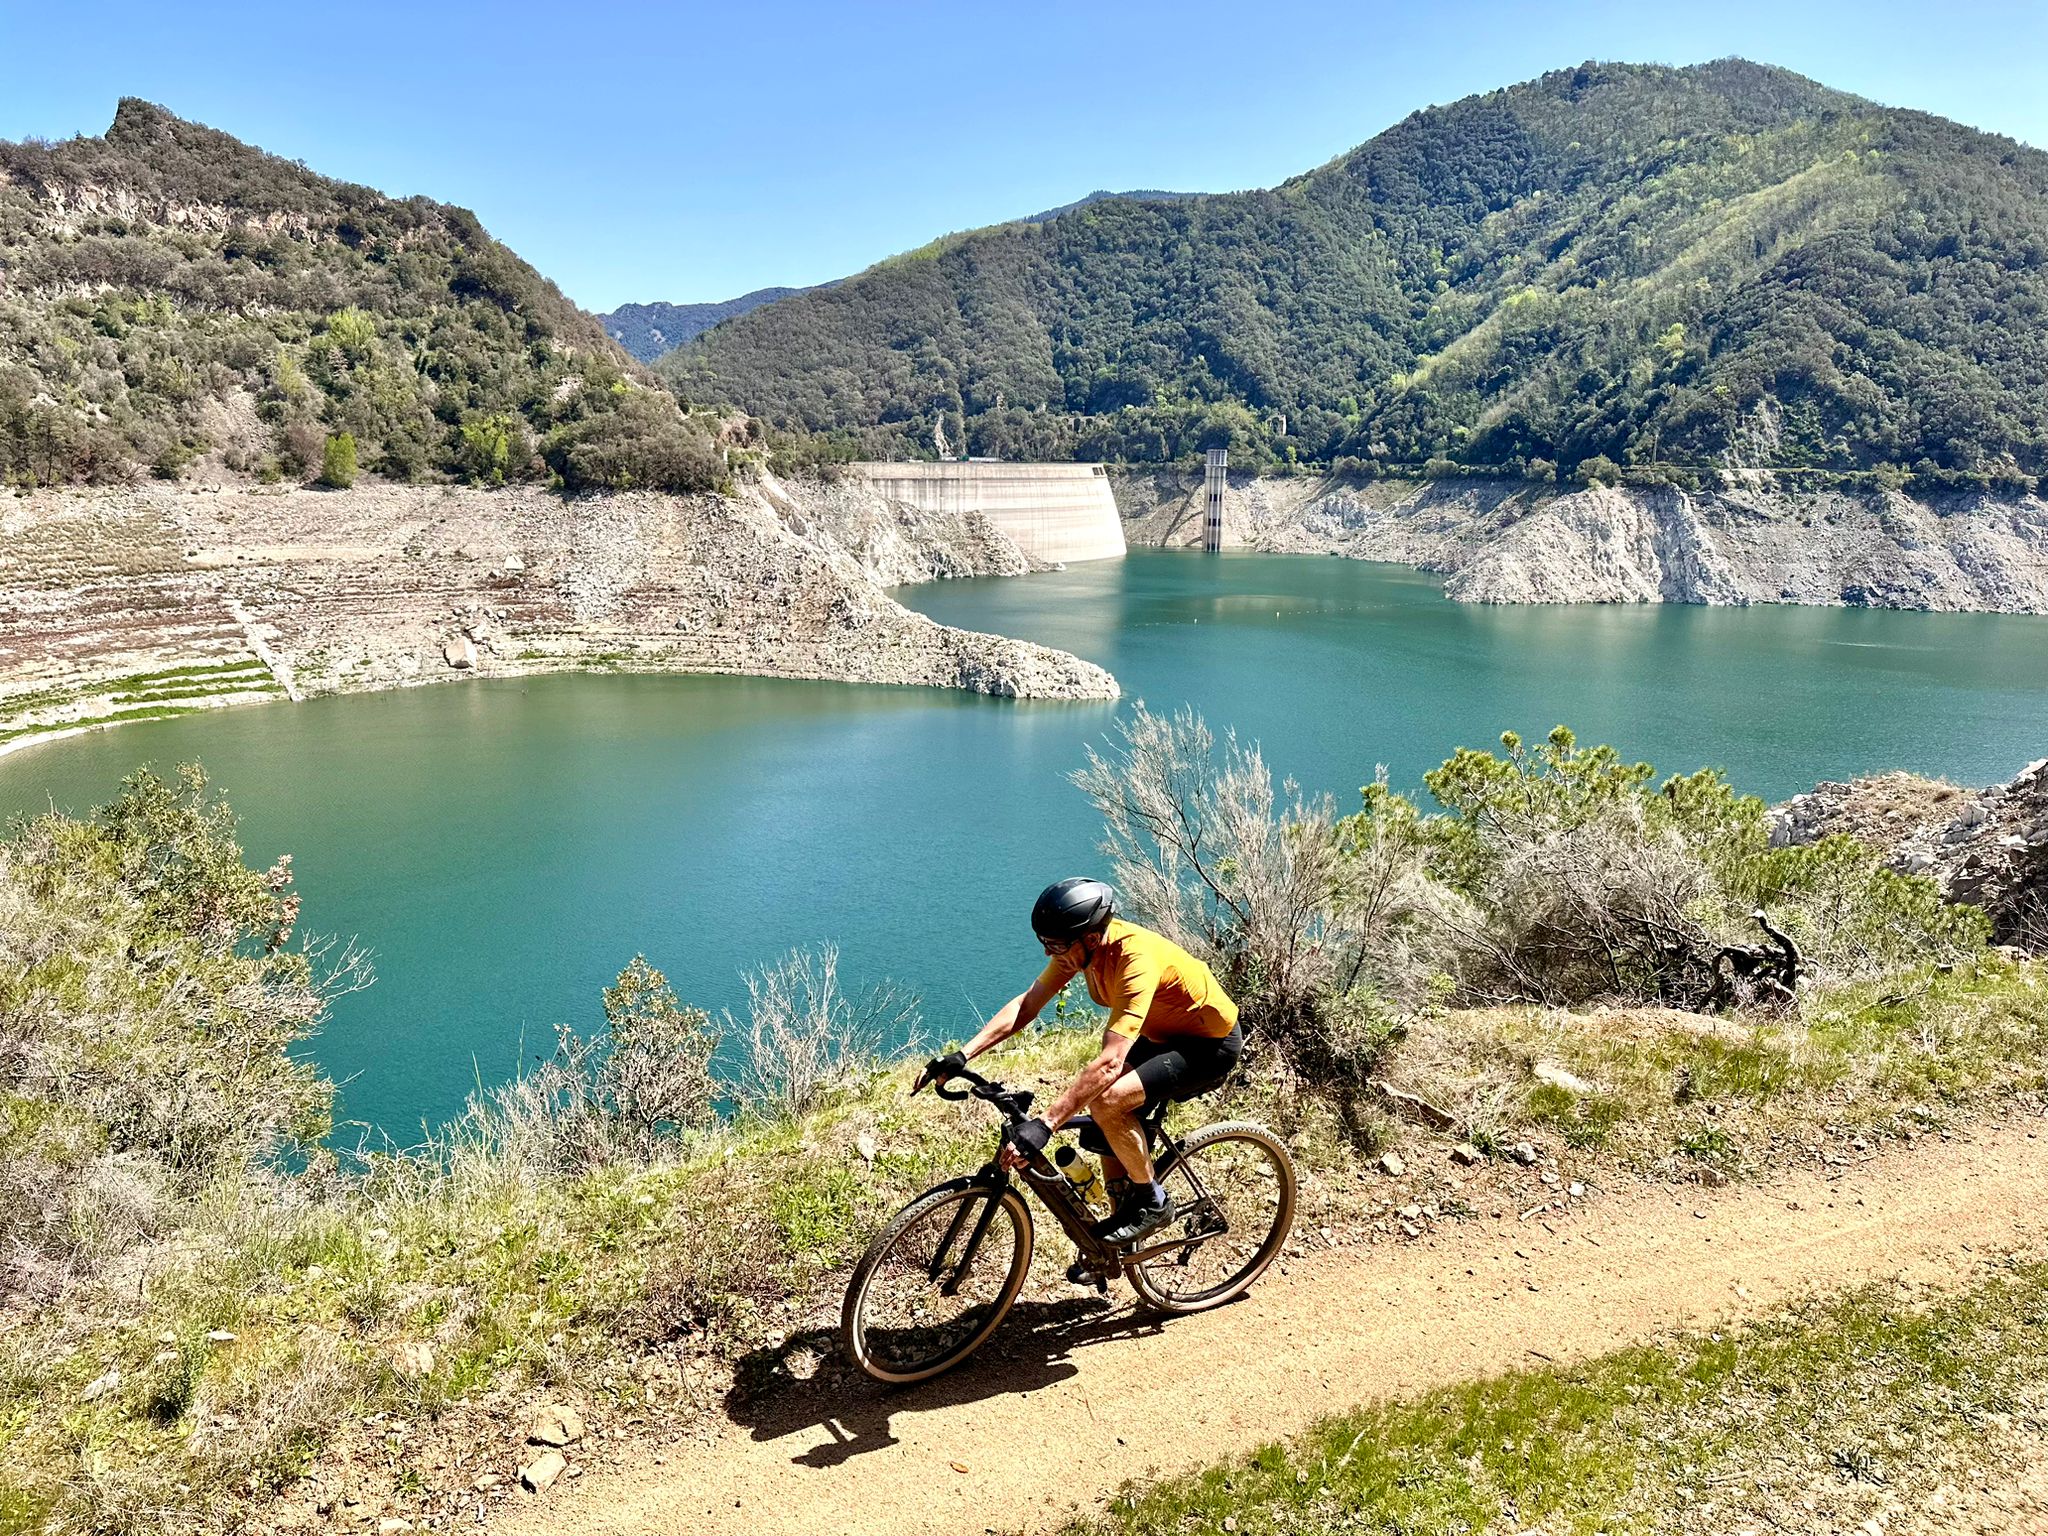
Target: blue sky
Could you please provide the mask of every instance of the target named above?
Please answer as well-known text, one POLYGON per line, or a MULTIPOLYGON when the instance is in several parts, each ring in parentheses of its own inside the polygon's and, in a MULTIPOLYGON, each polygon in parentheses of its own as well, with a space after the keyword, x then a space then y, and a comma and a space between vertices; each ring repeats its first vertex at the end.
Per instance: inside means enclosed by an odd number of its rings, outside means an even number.
POLYGON ((1917 107, 2048 148, 2048 3, 1862 4, 1397 4, 1028 3, 710 4, 359 3, 329 7, 0 0, 0 139, 103 132, 120 95, 139 95, 337 177, 469 206, 502 239, 592 310, 631 300, 724 298, 760 286, 825 281, 938 235, 1058 205, 1099 187, 1221 190, 1270 184, 1328 159, 1417 109, 1592 58, 1684 63, 1739 53, 1890 104, 1917 107))

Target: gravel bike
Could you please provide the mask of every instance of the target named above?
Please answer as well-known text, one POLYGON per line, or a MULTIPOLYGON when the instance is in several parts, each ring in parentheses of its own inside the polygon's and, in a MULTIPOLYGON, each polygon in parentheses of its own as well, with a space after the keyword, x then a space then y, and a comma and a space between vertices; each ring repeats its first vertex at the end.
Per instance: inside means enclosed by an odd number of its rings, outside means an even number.
MULTIPOLYGON (((1143 1304, 1173 1316, 1207 1310, 1240 1296, 1276 1258, 1292 1227, 1297 1179, 1287 1148, 1268 1128, 1246 1122, 1216 1122, 1178 1138, 1164 1129, 1165 1103, 1146 1113, 1141 1123, 1155 1154, 1155 1173, 1174 1200, 1177 1214, 1166 1227, 1126 1249, 1103 1243, 1090 1230, 1101 1214, 1046 1152, 1033 1154, 1016 1183, 999 1162, 1002 1143, 1030 1110, 1033 1098, 963 1069, 932 1085, 947 1100, 983 1099, 1004 1118, 997 1153, 977 1173, 940 1184, 908 1203, 873 1240, 851 1277, 842 1309, 841 1336, 848 1357, 870 1376, 890 1384, 927 1380, 964 1361, 988 1338, 1008 1313, 1031 1270, 1035 1238, 1033 1217, 1018 1185, 1036 1195, 1078 1250, 1066 1278, 1105 1291, 1112 1276, 1124 1274, 1143 1304)), ((1107 1149, 1091 1119, 1079 1116, 1057 1134, 1078 1133, 1082 1149, 1107 1149)))

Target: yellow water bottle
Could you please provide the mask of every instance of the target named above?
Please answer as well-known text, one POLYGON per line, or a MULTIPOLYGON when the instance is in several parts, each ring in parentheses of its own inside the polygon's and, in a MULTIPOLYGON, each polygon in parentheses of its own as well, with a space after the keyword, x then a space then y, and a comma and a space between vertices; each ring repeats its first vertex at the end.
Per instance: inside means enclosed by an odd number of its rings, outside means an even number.
POLYGON ((1080 1156, 1074 1147, 1065 1144, 1055 1152, 1054 1161, 1070 1182, 1076 1194, 1084 1204, 1097 1205, 1102 1203, 1103 1192, 1100 1174, 1093 1160, 1080 1156))

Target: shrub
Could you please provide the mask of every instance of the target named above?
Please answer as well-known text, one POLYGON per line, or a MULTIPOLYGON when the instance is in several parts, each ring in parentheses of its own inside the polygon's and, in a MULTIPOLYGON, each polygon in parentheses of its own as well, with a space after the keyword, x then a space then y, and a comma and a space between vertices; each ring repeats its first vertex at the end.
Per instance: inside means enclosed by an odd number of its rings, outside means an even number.
POLYGON ((152 465, 152 472, 156 478, 174 481, 182 477, 183 473, 199 456, 199 450, 191 443, 181 440, 171 440, 160 449, 152 465))
MULTIPOLYGON (((672 399, 648 390, 623 385, 617 390, 602 393, 603 404, 588 408, 588 413, 551 431, 543 444, 542 455, 569 492, 600 490, 653 490, 684 494, 712 489, 723 474, 723 460, 707 428, 681 415, 672 399)), ((593 394, 587 387, 578 398, 593 394)))
POLYGON ((0 1256, 0 1289, 48 1293, 73 1274, 88 1272, 155 1230, 161 1212, 222 1182, 263 1177, 280 1156, 311 1148, 329 1128, 333 1086, 289 1052, 320 1025, 334 996, 368 979, 360 956, 292 943, 299 908, 287 859, 263 872, 244 867, 231 816, 194 767, 168 781, 146 770, 129 778, 114 801, 83 822, 52 814, 21 826, 0 849, 0 973, 9 977, 0 1016, 0 1206, 8 1213, 0 1256))
POLYGON ((354 484, 357 471, 356 441, 352 433, 342 432, 328 436, 324 447, 319 484, 334 489, 348 489, 354 484))
POLYGON ((1842 979, 1925 959, 1950 960, 1981 945, 1987 930, 1981 914, 1945 905, 1932 882, 1890 873, 1872 851, 1844 837, 1803 848, 1772 849, 1762 801, 1739 794, 1713 771, 1677 776, 1652 789, 1652 765, 1626 762, 1610 747, 1579 748, 1572 731, 1560 725, 1533 750, 1512 732, 1504 734, 1502 756, 1462 748, 1424 780, 1448 815, 1427 820, 1439 874, 1476 906, 1481 920, 1461 934, 1465 986, 1479 998, 1531 998, 1560 1005, 1607 997, 1699 1005, 1718 992, 1713 979, 1722 949, 1755 938, 1755 914, 1766 913, 1796 942, 1811 970, 1842 979))
POLYGON ((311 476, 322 464, 327 440, 325 432, 312 422, 296 421, 286 425, 279 434, 277 451, 280 467, 301 480, 311 476))
POLYGON ((548 1172, 580 1172, 614 1163, 645 1160, 714 1122, 719 1091, 710 1066, 719 1038, 711 1017, 702 1010, 680 1005, 662 972, 637 955, 603 996, 605 1031, 586 1038, 565 1024, 557 1027, 556 1052, 537 1069, 472 1100, 462 1132, 512 1163, 548 1172))
POLYGON ((1074 777, 1103 815, 1110 874, 1127 907, 1215 966, 1240 1008, 1252 1045, 1273 1046, 1307 1079, 1347 1093, 1361 1081, 1380 1036, 1358 1021, 1378 1015, 1382 999, 1412 1003, 1427 986, 1444 908, 1457 900, 1428 876, 1411 806, 1383 792, 1369 801, 1367 814, 1340 824, 1327 797, 1306 800, 1290 782, 1277 793, 1260 751, 1227 734, 1220 747, 1200 717, 1185 709, 1166 719, 1140 707, 1118 727, 1122 742, 1105 755, 1090 749, 1088 766, 1074 777))
POLYGON ((1622 474, 1620 467, 1606 455, 1595 455, 1580 462, 1574 472, 1574 478, 1578 483, 1588 486, 1613 486, 1619 484, 1622 474))
POLYGON ((504 484, 528 451, 522 422, 508 412, 472 414, 458 429, 456 459, 460 472, 473 483, 496 486, 504 484))

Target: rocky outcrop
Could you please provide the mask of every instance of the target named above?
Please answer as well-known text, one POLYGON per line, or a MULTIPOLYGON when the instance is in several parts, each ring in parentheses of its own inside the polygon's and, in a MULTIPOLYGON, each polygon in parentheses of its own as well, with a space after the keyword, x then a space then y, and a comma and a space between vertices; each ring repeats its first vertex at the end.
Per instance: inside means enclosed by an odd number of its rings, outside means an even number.
POLYGON ((1844 782, 1828 782, 1771 809, 1772 841, 1779 846, 1808 844, 1831 834, 1845 834, 1886 852, 1889 865, 1902 873, 1923 874, 1937 880, 1948 899, 1981 906, 1992 919, 1996 941, 2048 954, 2048 758, 2029 765, 2010 781, 1976 791, 1906 773, 1891 773, 1844 782))
POLYGON ((929 512, 905 501, 886 498, 864 479, 848 474, 832 481, 796 480, 786 482, 765 474, 759 484, 760 494, 797 536, 845 554, 880 585, 892 586, 976 576, 1019 576, 1039 567, 982 512, 971 511, 957 515, 929 512))
MULTIPOLYGON (((1767 602, 2048 614, 2048 501, 1962 494, 1923 502, 1895 494, 1795 493, 1764 476, 1737 489, 1697 494, 1675 490, 1592 487, 1563 492, 1512 480, 1361 481, 1232 476, 1226 504, 1227 543, 1263 551, 1327 553, 1410 564, 1446 575, 1446 594, 1467 603, 1676 602, 1721 605, 1767 602)), ((1116 489, 1133 543, 1199 545, 1201 528, 1199 475, 1120 475, 1116 489)))
POLYGON ((143 718, 230 702, 594 666, 615 670, 718 672, 961 688, 1021 698, 1114 698, 1116 682, 1100 668, 1045 646, 947 628, 900 606, 883 583, 1025 570, 1022 554, 991 529, 914 514, 857 491, 766 483, 730 497, 627 495, 569 501, 539 491, 381 486, 342 493, 256 488, 48 492, 0 500, 0 749, 80 724, 143 718))

